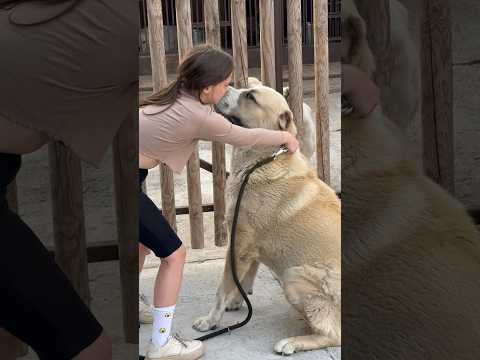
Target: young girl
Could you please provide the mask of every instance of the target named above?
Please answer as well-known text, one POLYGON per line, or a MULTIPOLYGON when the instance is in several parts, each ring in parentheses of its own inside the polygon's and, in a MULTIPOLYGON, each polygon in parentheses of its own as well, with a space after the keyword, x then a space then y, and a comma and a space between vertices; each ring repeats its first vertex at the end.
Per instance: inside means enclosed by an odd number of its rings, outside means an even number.
MULTIPOLYGON (((247 129, 232 124, 225 118, 214 111, 212 105, 218 103, 227 91, 232 76, 233 64, 231 56, 221 50, 208 46, 201 46, 194 49, 179 67, 177 79, 166 88, 144 100, 139 110, 139 178, 141 187, 150 169, 162 162, 168 166, 176 173, 180 173, 200 140, 216 141, 240 147, 269 146, 279 146, 285 143, 290 152, 296 152, 299 143, 294 136, 288 132, 263 129, 247 129)), ((181 339, 176 335, 170 336, 171 326, 181 282, 186 253, 185 247, 151 200, 140 190, 139 208, 140 228, 140 242, 155 253, 162 261, 155 281, 152 337, 147 354, 146 359, 196 359, 202 356, 204 350, 201 342, 181 339)), ((145 256, 140 256, 141 267, 145 256)))

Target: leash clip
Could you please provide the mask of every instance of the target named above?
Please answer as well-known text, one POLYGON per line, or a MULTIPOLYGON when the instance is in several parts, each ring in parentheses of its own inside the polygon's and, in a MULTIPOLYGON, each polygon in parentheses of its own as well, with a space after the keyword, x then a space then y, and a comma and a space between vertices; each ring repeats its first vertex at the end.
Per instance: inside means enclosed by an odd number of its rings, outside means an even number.
POLYGON ((286 145, 281 145, 279 149, 275 151, 272 155, 273 159, 276 160, 276 158, 280 155, 288 152, 288 149, 286 145))
POLYGON ((341 115, 343 116, 347 116, 353 113, 354 109, 353 105, 350 100, 346 95, 341 95, 341 115))

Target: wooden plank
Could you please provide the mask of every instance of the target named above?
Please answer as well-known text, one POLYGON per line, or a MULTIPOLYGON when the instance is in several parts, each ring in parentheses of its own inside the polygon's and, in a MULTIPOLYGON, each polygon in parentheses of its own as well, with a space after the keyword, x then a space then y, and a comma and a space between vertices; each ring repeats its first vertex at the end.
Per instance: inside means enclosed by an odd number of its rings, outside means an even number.
POLYGON ((204 248, 204 230, 202 206, 202 200, 200 176, 199 157, 198 147, 197 147, 187 163, 187 177, 188 195, 190 211, 189 213, 191 240, 191 247, 194 249, 199 249, 204 248))
POLYGON ((153 88, 154 92, 158 92, 161 88, 165 87, 168 83, 166 68, 166 60, 164 44, 163 22, 162 7, 162 0, 147 0, 148 27, 149 33, 149 39, 150 53, 152 68, 152 74, 153 88))
MULTIPOLYGON (((215 246, 223 246, 227 244, 227 231, 225 218, 226 210, 225 198, 226 176, 225 145, 217 142, 212 142, 212 162, 213 182, 213 191, 215 207, 214 219, 215 235, 215 246)), ((220 31, 220 24, 218 4, 218 0, 205 0, 204 5, 205 26, 206 40, 207 43, 220 48, 221 44, 220 31)))
POLYGON ((288 102, 293 114, 294 119, 303 119, 303 83, 302 78, 303 74, 302 53, 301 12, 301 2, 297 0, 287 0, 287 21, 288 43, 288 51, 289 91, 288 102))
POLYGON ((215 246, 225 246, 228 242, 227 234, 226 211, 225 189, 226 187, 226 174, 225 149, 225 145, 215 142, 212 144, 213 176, 213 191, 215 207, 214 221, 215 231, 215 246))
POLYGON ((245 0, 231 0, 231 13, 232 35, 232 43, 234 63, 234 86, 238 88, 244 88, 247 86, 248 74, 248 62, 246 16, 246 7, 245 0))
POLYGON ((316 123, 316 133, 317 145, 316 149, 317 163, 317 174, 325 183, 330 184, 330 152, 329 129, 329 67, 328 32, 328 0, 314 0, 314 13, 313 17, 314 21, 314 43, 315 61, 314 65, 315 81, 315 101, 316 123))
POLYGON ((116 207, 120 274, 122 296, 123 318, 124 333, 126 342, 138 344, 138 220, 138 117, 137 112, 138 104, 132 104, 132 110, 123 122, 115 137, 113 144, 113 158, 116 207))
MULTIPOLYGON (((190 221, 191 243, 192 248, 197 249, 204 247, 204 231, 202 205, 199 158, 198 145, 187 163, 187 178, 188 194, 190 210, 189 217, 190 221)), ((190 0, 176 0, 177 35, 179 54, 179 61, 181 63, 193 46, 190 0)))
POLYGON ((275 54, 275 77, 276 83, 275 88, 277 92, 283 93, 283 40, 284 36, 283 29, 284 25, 283 8, 283 0, 275 0, 274 13, 274 24, 275 34, 274 38, 275 42, 274 48, 275 54))
POLYGON ((162 201, 162 207, 164 210, 163 214, 165 218, 175 232, 177 231, 176 220, 175 205, 175 201, 174 180, 173 171, 165 164, 161 163, 159 166, 160 174, 161 187, 162 201))
MULTIPOLYGON (((0 349, 2 349, 0 353, 4 353, 6 358, 10 356, 15 356, 20 357, 24 356, 28 354, 28 346, 20 340, 6 331, 0 327, 0 349)), ((14 181, 7 187, 7 201, 10 208, 13 212, 18 213, 18 197, 16 181, 14 181)))
POLYGON ((49 146, 50 179, 52 198, 52 206, 55 254, 55 260, 63 270, 82 299, 88 306, 90 302, 90 297, 85 232, 85 224, 83 204, 81 163, 78 157, 70 150, 58 142, 52 142, 49 146))
POLYGON ((452 194, 455 190, 454 168, 453 97, 452 53, 451 36, 451 21, 450 6, 447 0, 424 0, 421 21, 421 57, 422 91, 423 160, 425 170, 428 176, 452 194))
POLYGON ((210 44, 219 48, 221 47, 220 22, 219 13, 218 0, 204 0, 204 7, 205 27, 206 43, 210 44))
MULTIPOLYGON (((114 261, 119 260, 118 240, 112 241, 105 241, 88 244, 87 249, 87 257, 88 263, 92 263, 108 261, 114 261)), ((51 246, 47 246, 47 249, 50 255, 53 257, 55 256, 55 250, 51 246)))
POLYGON ((276 84, 275 63, 275 29, 274 18, 275 14, 274 5, 274 0, 264 0, 259 2, 260 30, 260 47, 261 69, 261 79, 264 85, 275 88, 276 84))
MULTIPOLYGON (((162 9, 162 4, 161 0, 147 0, 148 17, 149 27, 149 42, 151 58, 152 71, 153 91, 157 92, 168 85, 166 66, 166 60, 164 44, 163 22, 162 9)), ((174 231, 176 231, 175 200, 174 185, 174 178, 172 170, 162 163, 159 167, 162 197, 162 206, 164 210, 164 216, 174 231)))

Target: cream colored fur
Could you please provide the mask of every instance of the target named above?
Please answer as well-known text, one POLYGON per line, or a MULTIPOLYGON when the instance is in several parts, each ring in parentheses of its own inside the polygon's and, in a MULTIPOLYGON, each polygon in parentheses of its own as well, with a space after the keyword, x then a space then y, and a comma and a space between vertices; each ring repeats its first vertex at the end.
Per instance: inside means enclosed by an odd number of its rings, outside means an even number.
MULTIPOLYGON (((303 102, 303 115, 302 119, 295 119, 295 123, 297 130, 297 136, 301 153, 306 156, 307 159, 311 159, 315 151, 315 145, 316 131, 315 122, 312 109, 309 105, 303 102)), ((248 88, 253 88, 259 86, 263 86, 262 82, 258 79, 254 77, 248 77, 248 88)), ((288 101, 289 91, 289 87, 283 87, 283 95, 288 101)))
MULTIPOLYGON (((341 222, 340 202, 334 191, 318 179, 304 155, 298 153, 280 155, 277 160, 255 171, 251 176, 242 201, 236 234, 236 258, 238 275, 245 289, 251 288, 259 263, 263 263, 272 270, 282 286, 288 301, 303 315, 311 330, 311 334, 292 337, 280 340, 273 346, 276 352, 287 355, 296 352, 340 345, 341 337, 341 293, 340 226, 341 222)), ((296 128, 291 112, 284 97, 272 89, 258 85, 251 89, 242 90, 235 96, 225 100, 220 106, 220 110, 228 115, 234 115, 241 120, 244 126, 272 129, 283 129, 295 134, 296 128), (246 93, 252 90, 257 102, 245 98, 246 93)), ((234 149, 231 171, 227 184, 227 221, 230 229, 238 192, 246 170, 257 161, 272 154, 275 148, 234 149)), ((217 326, 227 308, 236 309, 242 303, 232 277, 230 260, 227 256, 223 279, 218 289, 215 304, 209 314, 196 320, 193 325, 196 330, 207 331, 217 326)))

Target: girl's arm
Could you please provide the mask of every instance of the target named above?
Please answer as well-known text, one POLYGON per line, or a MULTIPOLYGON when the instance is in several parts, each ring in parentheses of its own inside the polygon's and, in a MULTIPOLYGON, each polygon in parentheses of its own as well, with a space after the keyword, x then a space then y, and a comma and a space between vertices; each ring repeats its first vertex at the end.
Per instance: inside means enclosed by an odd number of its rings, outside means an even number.
POLYGON ((199 139, 229 144, 238 147, 267 146, 279 146, 283 144, 287 144, 290 151, 294 152, 298 146, 298 143, 294 136, 288 132, 279 130, 271 130, 259 128, 244 128, 230 123, 226 118, 219 114, 213 111, 206 116, 199 130, 199 139))

